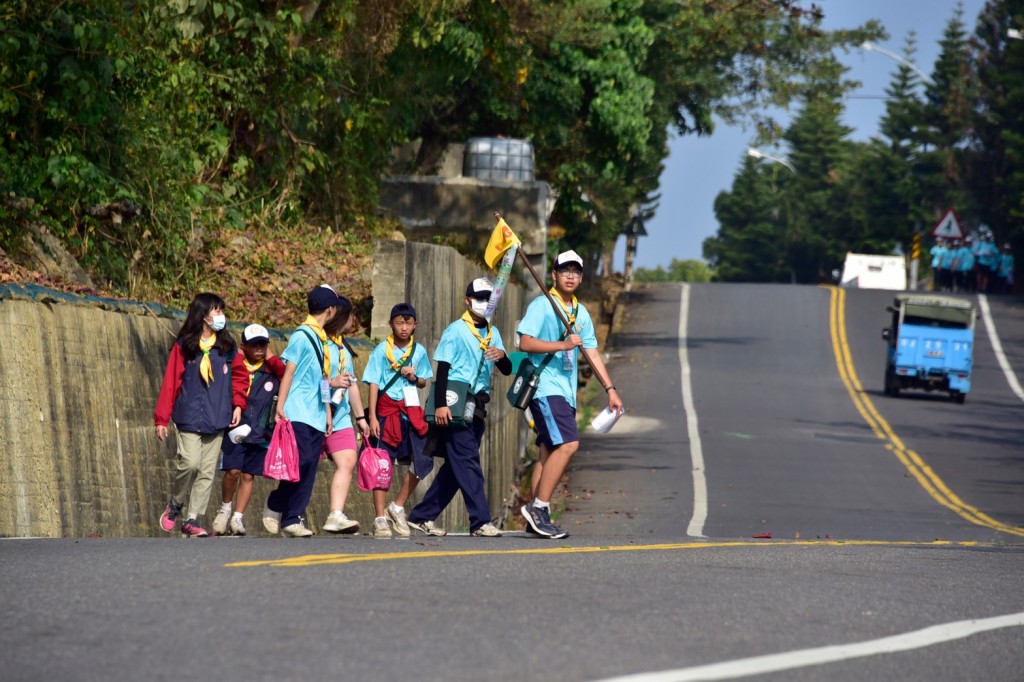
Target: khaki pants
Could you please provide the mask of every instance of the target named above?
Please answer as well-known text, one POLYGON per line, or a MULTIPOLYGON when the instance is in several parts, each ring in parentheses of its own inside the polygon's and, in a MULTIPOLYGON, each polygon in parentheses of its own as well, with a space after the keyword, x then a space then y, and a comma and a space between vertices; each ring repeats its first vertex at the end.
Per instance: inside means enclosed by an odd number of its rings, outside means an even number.
POLYGON ((183 520, 196 519, 205 513, 208 506, 211 488, 220 456, 223 434, 204 434, 176 431, 178 447, 172 491, 172 500, 183 507, 187 495, 188 505, 187 510, 183 510, 183 520))

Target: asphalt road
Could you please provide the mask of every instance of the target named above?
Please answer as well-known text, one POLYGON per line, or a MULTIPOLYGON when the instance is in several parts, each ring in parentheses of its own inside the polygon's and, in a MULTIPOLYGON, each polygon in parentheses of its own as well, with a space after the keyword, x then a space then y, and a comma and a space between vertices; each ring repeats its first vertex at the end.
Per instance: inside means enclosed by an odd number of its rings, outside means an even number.
MULTIPOLYGON (((0 609, 0 680, 274 680, 379 679, 454 680, 748 679, 771 680, 1024 680, 1024 403, 1010 390, 979 322, 974 388, 963 406, 929 395, 888 398, 881 394, 886 293, 850 291, 843 302, 844 343, 836 342, 835 292, 815 287, 712 285, 689 288, 684 371, 680 351, 681 287, 665 285, 635 291, 612 360, 612 372, 631 411, 609 435, 586 434, 570 473, 570 501, 561 521, 573 534, 567 541, 543 541, 512 533, 498 539, 460 537, 383 541, 365 538, 159 540, 155 539, 8 540, 0 542, 0 609), (864 389, 850 393, 835 356, 842 349, 864 389), (903 462, 912 452, 931 478, 919 479, 903 462), (873 407, 888 429, 868 426, 865 404, 873 407), (694 410, 683 410, 685 384, 691 386, 694 410), (693 472, 694 442, 699 442, 702 467, 693 472), (688 438, 688 418, 699 438, 688 438)), ((1024 369, 1024 313, 1018 304, 989 300, 1009 363, 1024 369)))

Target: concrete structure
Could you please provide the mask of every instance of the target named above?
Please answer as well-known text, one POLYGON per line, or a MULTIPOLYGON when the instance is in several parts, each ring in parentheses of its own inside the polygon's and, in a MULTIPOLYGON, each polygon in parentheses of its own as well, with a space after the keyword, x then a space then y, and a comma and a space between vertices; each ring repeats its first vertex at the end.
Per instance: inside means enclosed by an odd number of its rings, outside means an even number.
MULTIPOLYGON (((450 145, 442 159, 436 176, 394 175, 383 179, 379 204, 381 212, 397 219, 402 224, 409 240, 429 242, 442 235, 464 253, 483 253, 487 240, 495 225, 494 213, 499 212, 523 242, 523 252, 539 272, 547 271, 546 254, 548 235, 548 220, 554 207, 555 197, 549 185, 542 181, 484 180, 462 176, 461 161, 466 145, 450 145)), ((539 293, 528 276, 521 278, 533 294, 539 293)), ((396 153, 399 159, 412 155, 409 149, 396 153)))

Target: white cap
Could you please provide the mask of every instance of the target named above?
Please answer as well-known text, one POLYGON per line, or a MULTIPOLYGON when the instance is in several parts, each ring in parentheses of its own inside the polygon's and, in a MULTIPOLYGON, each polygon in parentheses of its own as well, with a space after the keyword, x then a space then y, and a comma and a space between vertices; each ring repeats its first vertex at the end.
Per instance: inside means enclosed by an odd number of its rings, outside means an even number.
POLYGON ((264 326, 257 324, 251 324, 244 329, 242 336, 243 342, 247 344, 265 342, 269 342, 270 338, 268 330, 264 326))
POLYGON ((569 250, 561 253, 555 258, 553 268, 558 269, 572 263, 577 263, 582 269, 583 265, 583 258, 573 250, 569 250))

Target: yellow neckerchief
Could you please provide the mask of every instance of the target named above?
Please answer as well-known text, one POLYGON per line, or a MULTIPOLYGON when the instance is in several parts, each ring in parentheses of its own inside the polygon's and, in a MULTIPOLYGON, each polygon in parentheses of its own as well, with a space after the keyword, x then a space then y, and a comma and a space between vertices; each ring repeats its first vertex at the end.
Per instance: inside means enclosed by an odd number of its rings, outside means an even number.
POLYGON ((203 353, 199 368, 201 377, 207 385, 213 382, 214 378, 211 361, 209 357, 209 353, 215 345, 217 340, 216 334, 212 334, 208 339, 199 338, 199 350, 203 353))
POLYGON ((578 311, 578 298, 573 294, 571 307, 567 309, 565 306, 560 294, 554 286, 548 291, 559 303, 566 313, 570 326, 575 325, 578 311))
POLYGON ((324 360, 324 376, 330 378, 330 357, 327 342, 327 335, 315 318, 310 314, 302 324, 309 327, 316 333, 322 344, 324 360))
POLYGON ((488 332, 486 338, 482 337, 470 312, 466 311, 462 316, 461 319, 466 322, 473 334, 480 343, 480 349, 486 351, 493 335, 493 328, 489 323, 487 324, 488 332))
POLYGON ((243 362, 249 373, 249 388, 251 392, 251 389, 255 372, 259 370, 264 364, 264 361, 261 361, 254 364, 250 364, 250 362, 243 356, 243 362))
POLYGON ((385 347, 385 354, 393 371, 399 371, 412 352, 414 345, 414 335, 410 336, 407 348, 402 356, 396 361, 394 354, 395 343, 394 334, 387 336, 385 347))
POLYGON ((344 374, 348 373, 348 369, 345 356, 344 337, 342 333, 337 335, 329 335, 328 338, 339 347, 339 360, 340 366, 339 370, 340 374, 344 374))

